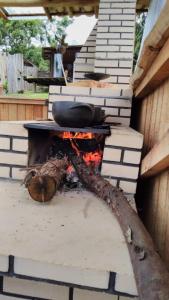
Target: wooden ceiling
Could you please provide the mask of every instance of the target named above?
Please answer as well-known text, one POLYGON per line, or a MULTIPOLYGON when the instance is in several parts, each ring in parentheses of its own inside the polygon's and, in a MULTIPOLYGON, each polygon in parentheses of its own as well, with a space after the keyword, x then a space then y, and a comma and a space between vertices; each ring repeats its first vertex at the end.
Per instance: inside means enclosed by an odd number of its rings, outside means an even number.
MULTIPOLYGON (((89 15, 98 15, 99 1, 100 0, 44 0, 0 0, 0 17, 4 17, 6 18, 14 16, 17 16, 14 14, 9 14, 5 8, 3 7, 43 7, 44 9, 44 14, 40 13, 35 15, 46 15, 50 19, 53 15, 62 16, 67 15, 71 16, 75 16, 84 14, 89 15)), ((138 0, 137 3, 137 9, 140 10, 144 10, 148 7, 150 0, 138 0)), ((31 14, 20 14, 20 16, 26 16, 31 14)))

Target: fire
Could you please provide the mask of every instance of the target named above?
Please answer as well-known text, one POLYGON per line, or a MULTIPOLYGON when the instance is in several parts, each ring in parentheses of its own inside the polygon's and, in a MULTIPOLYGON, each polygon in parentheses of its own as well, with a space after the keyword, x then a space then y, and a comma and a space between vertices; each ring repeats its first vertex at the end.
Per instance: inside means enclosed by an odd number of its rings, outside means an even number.
POLYGON ((100 164, 102 157, 102 151, 95 151, 97 152, 93 152, 85 153, 83 156, 83 158, 87 165, 95 164, 94 165, 96 166, 100 164))
POLYGON ((80 132, 74 132, 76 133, 70 132, 62 132, 58 134, 59 137, 65 139, 93 139, 95 137, 93 133, 90 133, 86 132, 88 133, 84 132, 86 133, 80 132))
MULTIPOLYGON (((78 156, 81 156, 85 162, 88 166, 97 167, 99 166, 102 160, 103 152, 99 149, 95 151, 91 152, 86 152, 79 149, 78 142, 76 142, 76 139, 86 139, 84 140, 92 139, 96 139, 96 137, 94 133, 88 132, 65 132, 61 132, 57 134, 60 138, 65 139, 69 139, 71 143, 72 147, 78 156)), ((67 173, 70 174, 72 173, 74 169, 72 165, 70 164, 67 169, 67 173)))

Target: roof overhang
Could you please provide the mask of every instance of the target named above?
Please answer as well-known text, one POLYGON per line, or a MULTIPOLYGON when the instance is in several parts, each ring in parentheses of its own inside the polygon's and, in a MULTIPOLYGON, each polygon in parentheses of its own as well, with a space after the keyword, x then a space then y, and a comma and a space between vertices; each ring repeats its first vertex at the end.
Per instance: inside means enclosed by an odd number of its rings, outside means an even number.
MULTIPOLYGON (((89 15, 98 15, 99 2, 101 1, 97 0, 64 0, 66 1, 60 0, 0 0, 0 17, 6 18, 15 17, 39 16, 46 16, 50 19, 53 16, 62 16, 67 15, 72 16, 76 16, 84 14, 89 15), (6 7, 43 7, 43 12, 39 13, 29 13, 11 14, 7 11, 6 7)), ((137 3, 137 8, 139 11, 143 11, 147 9, 149 5, 150 0, 138 0, 137 3)))

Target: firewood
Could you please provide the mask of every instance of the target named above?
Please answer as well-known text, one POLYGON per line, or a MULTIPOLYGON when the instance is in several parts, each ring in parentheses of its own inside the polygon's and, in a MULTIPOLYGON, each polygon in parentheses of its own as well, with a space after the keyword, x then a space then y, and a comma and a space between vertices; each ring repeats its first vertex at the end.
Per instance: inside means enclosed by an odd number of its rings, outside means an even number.
POLYGON ((33 166, 32 168, 28 168, 28 171, 24 179, 24 183, 27 188, 30 195, 35 201, 41 202, 45 202, 50 201, 60 187, 63 182, 64 177, 68 166, 68 162, 66 158, 65 159, 59 160, 55 159, 55 160, 52 159, 48 161, 40 166, 33 166))
POLYGON ((81 158, 71 154, 71 160, 79 178, 88 189, 94 193, 105 202, 117 218, 126 240, 128 247, 134 272, 140 300, 169 300, 169 273, 156 250, 153 242, 150 236, 136 212, 132 208, 128 202, 122 190, 116 187, 114 187, 100 175, 95 175, 89 167, 87 167, 81 158))

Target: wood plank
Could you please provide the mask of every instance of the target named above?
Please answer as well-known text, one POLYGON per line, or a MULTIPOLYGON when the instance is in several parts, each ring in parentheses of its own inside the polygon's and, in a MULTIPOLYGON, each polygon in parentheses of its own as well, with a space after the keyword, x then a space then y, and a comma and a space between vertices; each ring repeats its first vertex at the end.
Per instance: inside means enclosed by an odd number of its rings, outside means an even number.
POLYGON ((38 6, 49 7, 53 7, 57 8, 57 6, 63 7, 64 6, 70 5, 71 6, 75 6, 82 5, 80 6, 86 5, 93 6, 96 4, 100 5, 99 4, 99 0, 93 0, 91 4, 91 1, 89 0, 67 0, 63 1, 59 0, 21 0, 0 0, 0 7, 21 7, 19 6, 26 7, 34 7, 38 6))
POLYGON ((23 98, 14 97, 0 96, 0 103, 15 104, 26 104, 31 105, 29 104, 34 105, 47 105, 48 101, 45 99, 39 99, 41 98, 37 99, 23 98))
POLYGON ((151 66, 159 52, 169 37, 169 17, 168 19, 169 11, 169 3, 167 0, 166 3, 164 7, 161 12, 159 17, 151 32, 150 32, 148 36, 145 40, 143 46, 140 57, 138 61, 136 69, 131 79, 131 82, 134 87, 135 91, 140 84, 140 83, 144 78, 145 77, 147 72, 151 66))
POLYGON ((6 20, 7 20, 7 15, 6 15, 4 10, 1 8, 0 9, 0 18, 2 18, 6 20))
POLYGON ((9 121, 12 121, 17 120, 18 117, 17 112, 17 105, 15 104, 11 104, 9 108, 9 121))
POLYGON ((37 106, 35 107, 34 108, 34 120, 39 120, 43 119, 42 107, 41 106, 37 106))
POLYGON ((168 39, 156 58, 155 60, 147 72, 145 76, 138 87, 137 88, 135 92, 135 96, 139 98, 142 98, 149 94, 153 90, 158 86, 167 78, 169 77, 169 39, 168 39))
POLYGON ((34 106, 32 105, 26 105, 26 113, 25 120, 34 120, 34 106))
POLYGON ((159 173, 169 167, 169 129, 166 134, 164 136, 160 141, 159 143, 155 145, 152 149, 145 157, 142 162, 141 167, 141 176, 144 177, 149 177, 159 173))
POLYGON ((9 119, 9 108, 8 104, 1 104, 0 109, 1 112, 0 117, 0 121, 8 121, 9 119))
POLYGON ((17 107, 17 120, 25 120, 26 119, 26 115, 25 111, 26 109, 26 105, 22 104, 18 104, 17 107))

